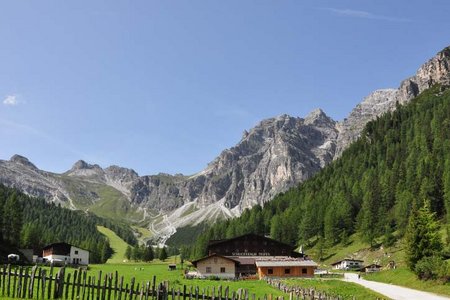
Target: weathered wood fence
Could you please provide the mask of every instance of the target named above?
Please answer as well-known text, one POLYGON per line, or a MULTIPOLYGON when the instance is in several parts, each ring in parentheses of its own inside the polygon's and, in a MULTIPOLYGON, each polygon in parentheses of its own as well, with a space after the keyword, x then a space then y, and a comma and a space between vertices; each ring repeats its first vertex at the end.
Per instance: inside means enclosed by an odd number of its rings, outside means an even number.
MULTIPOLYGON (((282 281, 278 279, 268 279, 267 282, 270 285, 288 294, 289 294, 289 300, 298 299, 308 299, 331 300, 341 300, 345 298, 339 296, 329 295, 325 292, 317 291, 312 288, 306 288, 298 286, 294 286, 286 284, 282 281)), ((354 296, 352 300, 357 300, 354 296)), ((382 300, 381 298, 377 300, 382 300)))
MULTIPOLYGON (((61 299, 86 300, 170 300, 207 300, 268 300, 283 299, 283 297, 272 297, 272 295, 266 295, 262 298, 257 298, 255 294, 249 294, 248 290, 242 289, 230 292, 229 287, 222 288, 222 286, 209 288, 189 287, 185 285, 181 288, 170 287, 168 281, 157 283, 154 275, 150 281, 138 283, 133 277, 129 283, 124 283, 124 276, 119 276, 118 272, 105 274, 99 271, 98 276, 90 276, 85 269, 78 269, 71 273, 65 274, 67 268, 61 268, 55 273, 52 266, 50 270, 36 266, 29 267, 5 265, 0 271, 0 291, 1 297, 25 299, 36 299, 40 300, 61 299)), ((288 300, 312 299, 327 300, 339 300, 342 298, 329 296, 323 293, 316 292, 312 289, 302 289, 285 286, 279 281, 269 280, 269 284, 289 294, 288 300)))

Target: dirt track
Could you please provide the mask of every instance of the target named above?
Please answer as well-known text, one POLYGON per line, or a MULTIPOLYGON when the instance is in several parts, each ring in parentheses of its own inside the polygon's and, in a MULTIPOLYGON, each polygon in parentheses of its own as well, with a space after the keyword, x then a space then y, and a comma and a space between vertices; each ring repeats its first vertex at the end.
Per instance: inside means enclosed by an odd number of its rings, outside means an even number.
POLYGON ((392 299, 399 300, 446 300, 450 299, 449 297, 434 294, 403 287, 390 284, 376 282, 362 279, 358 279, 358 275, 353 273, 345 273, 345 280, 347 281, 356 283, 375 291, 388 297, 392 299))

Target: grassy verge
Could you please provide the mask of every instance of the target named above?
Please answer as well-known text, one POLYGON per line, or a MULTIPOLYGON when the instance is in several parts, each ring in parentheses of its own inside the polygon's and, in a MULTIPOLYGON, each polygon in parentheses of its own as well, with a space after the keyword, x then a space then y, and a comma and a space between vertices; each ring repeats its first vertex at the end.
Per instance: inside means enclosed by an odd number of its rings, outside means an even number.
POLYGON ((450 283, 445 284, 435 281, 422 281, 417 278, 415 274, 406 268, 402 267, 392 270, 388 270, 375 273, 369 274, 364 277, 366 279, 385 283, 389 283, 397 285, 411 288, 424 291, 445 295, 450 296, 450 283))
POLYGON ((127 243, 118 236, 111 230, 105 227, 101 226, 97 226, 97 230, 107 237, 109 240, 111 248, 113 249, 115 253, 113 255, 109 260, 108 258, 107 264, 112 263, 117 264, 123 262, 125 254, 126 249, 128 245, 127 243))
POLYGON ((334 279, 293 279, 285 281, 288 285, 305 288, 314 288, 318 292, 324 292, 329 296, 342 297, 339 299, 363 299, 367 300, 372 299, 387 299, 384 295, 379 294, 357 284, 352 283, 334 279))

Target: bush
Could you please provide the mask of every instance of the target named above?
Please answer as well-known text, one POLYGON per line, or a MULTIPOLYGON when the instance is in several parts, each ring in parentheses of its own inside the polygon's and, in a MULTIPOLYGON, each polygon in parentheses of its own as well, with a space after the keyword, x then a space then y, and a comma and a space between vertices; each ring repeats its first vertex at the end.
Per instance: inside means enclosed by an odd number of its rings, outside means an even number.
POLYGON ((429 257, 425 257, 417 262, 415 268, 415 272, 421 280, 439 280, 444 282, 448 282, 450 277, 448 263, 438 256, 433 256, 429 257))

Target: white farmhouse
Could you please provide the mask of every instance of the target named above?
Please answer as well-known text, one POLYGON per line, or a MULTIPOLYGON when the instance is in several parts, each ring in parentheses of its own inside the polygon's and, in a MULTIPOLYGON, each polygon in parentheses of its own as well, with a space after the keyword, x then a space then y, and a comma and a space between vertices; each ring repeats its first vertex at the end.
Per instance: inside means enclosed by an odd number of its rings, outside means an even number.
POLYGON ((43 248, 43 259, 44 259, 53 263, 65 264, 84 265, 89 265, 89 251, 73 246, 67 243, 61 242, 63 243, 57 243, 51 244, 43 248))
POLYGON ((331 264, 332 265, 334 269, 344 270, 355 269, 360 269, 362 266, 363 262, 362 260, 350 259, 345 259, 341 260, 331 264))
POLYGON ((198 276, 206 278, 212 276, 214 276, 223 279, 232 279, 236 278, 236 268, 239 263, 236 259, 215 254, 213 254, 191 262, 197 269, 198 276))

